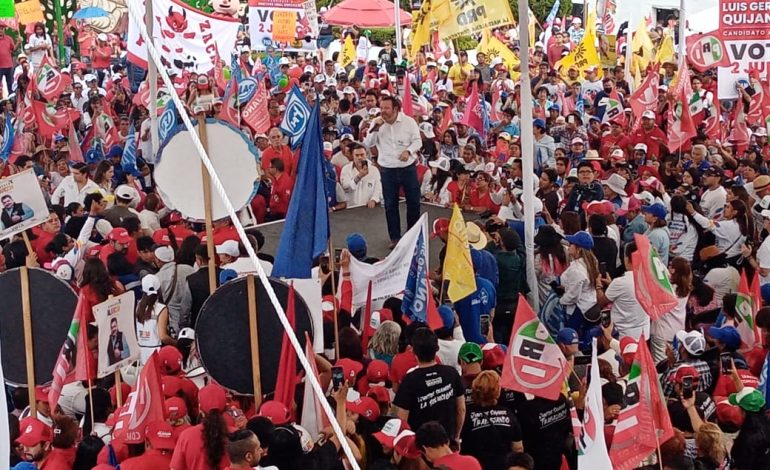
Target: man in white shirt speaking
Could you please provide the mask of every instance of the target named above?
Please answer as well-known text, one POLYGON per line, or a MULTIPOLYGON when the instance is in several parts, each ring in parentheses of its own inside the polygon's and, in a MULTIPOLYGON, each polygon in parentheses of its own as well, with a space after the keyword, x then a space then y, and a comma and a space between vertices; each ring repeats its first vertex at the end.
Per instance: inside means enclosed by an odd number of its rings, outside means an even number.
POLYGON ((350 203, 353 206, 367 205, 369 208, 373 208, 382 201, 382 189, 381 176, 379 171, 374 165, 370 165, 367 159, 367 150, 363 145, 356 143, 351 143, 349 149, 354 160, 345 165, 341 171, 340 181, 350 203))
POLYGON ((399 192, 403 187, 407 208, 407 230, 420 220, 420 184, 417 177, 416 167, 417 153, 422 144, 419 128, 414 119, 402 113, 400 101, 393 96, 383 96, 380 102, 381 116, 374 121, 364 142, 367 148, 377 147, 378 153, 378 164, 380 168, 385 211, 391 249, 401 237, 401 229, 399 205, 399 192))

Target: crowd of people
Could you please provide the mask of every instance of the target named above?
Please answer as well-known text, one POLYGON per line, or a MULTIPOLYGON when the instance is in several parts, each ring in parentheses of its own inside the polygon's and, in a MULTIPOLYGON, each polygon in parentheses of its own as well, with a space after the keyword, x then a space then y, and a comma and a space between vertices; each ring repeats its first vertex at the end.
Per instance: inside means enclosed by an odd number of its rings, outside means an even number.
MULTIPOLYGON (((479 51, 471 62, 466 51, 419 52, 410 62, 387 41, 376 59, 370 59, 371 33, 351 27, 342 31, 358 44, 356 61, 342 65, 336 55, 252 51, 246 34, 240 36, 237 55, 242 74, 258 76, 269 90, 270 129, 263 133, 241 126, 260 158, 259 188, 250 205, 257 223, 286 218, 302 154, 281 131, 288 93, 295 85, 310 105, 321 107, 326 197, 331 212, 364 205, 377 218, 383 207, 391 249, 420 217, 422 203, 459 208, 474 219, 465 225, 477 291, 453 303, 446 299, 443 273, 446 245, 429 273, 441 325, 410 321, 398 294, 376 305, 372 313, 352 304, 350 258, 373 264, 364 234, 347 234, 347 245, 333 265, 320 263, 314 274, 322 283, 324 307, 324 354, 314 355, 320 381, 345 436, 338 436, 327 425, 306 430, 301 383, 289 404, 269 395, 256 399, 225 390, 204 370, 195 346, 195 320, 210 294, 205 228, 166 206, 153 178, 154 155, 148 108, 136 96, 140 91, 118 36, 102 36, 60 71, 72 79, 54 105, 73 114, 73 130, 44 139, 36 122, 19 122, 26 100, 46 101, 30 83, 54 44, 42 24, 19 42, 0 29, 0 77, 10 93, 0 107, 17 124, 12 154, 0 163, 2 177, 33 170, 51 210, 45 223, 2 243, 0 271, 26 265, 43 267, 73 286, 91 307, 127 290, 135 292, 139 367, 156 354, 160 363, 166 420, 150 422, 138 436, 116 433, 118 396, 127 397, 131 385, 115 385, 113 376, 65 385, 58 403, 51 407, 47 386, 39 385, 34 392, 36 417, 31 417, 27 389, 8 386, 13 469, 120 469, 352 468, 340 439, 347 441, 358 468, 533 470, 577 469, 579 433, 572 426, 571 409, 584 416, 592 343, 597 342, 607 447, 611 446, 619 413, 630 403, 629 375, 641 340, 649 345, 675 435, 634 468, 758 470, 770 467, 770 421, 766 413, 770 307, 760 308, 752 318, 760 338, 750 345, 739 331, 746 299, 738 292, 742 274, 758 282, 755 306, 770 300, 770 151, 764 119, 748 112, 753 98, 742 88, 740 100, 716 104, 716 70, 691 74, 691 102, 701 101, 698 134, 673 151, 668 148, 671 120, 678 98, 667 89, 678 72, 674 61, 662 64, 658 109, 635 116, 629 105, 631 88, 623 66, 560 70, 555 66, 583 37, 582 20, 555 21, 547 38, 530 48, 520 46, 514 27, 491 31, 516 56, 529 55, 530 77, 479 51), (556 401, 503 388, 500 383, 521 293, 539 300, 539 316, 567 361, 568 379, 556 401), (637 300, 632 265, 637 235, 646 236, 669 275, 678 304, 654 321, 637 300), (536 285, 528 285, 524 244, 522 159, 533 161, 536 285), (114 126, 116 139, 98 156, 78 148, 104 123, 114 126), (532 107, 534 148, 522 148, 521 107, 532 107), (123 151, 133 127, 138 140, 136 171, 124 166, 123 151), (722 138, 715 139, 703 128, 710 117, 723 121, 722 138), (533 103, 521 103, 521 79, 530 81, 533 103), (487 117, 477 129, 467 109, 479 106, 487 117), (743 118, 749 134, 744 140, 733 132, 743 118), (616 96, 623 111, 604 116, 616 96), (405 200, 407 226, 401 224, 399 200, 405 200)), ((213 221, 217 285, 256 271, 243 247, 249 242, 269 276, 274 260, 258 227, 247 229, 248 240, 241 240, 229 219, 213 221)), ((193 114, 200 93, 222 94, 215 77, 188 70, 172 74, 177 93, 193 114)), ((434 219, 430 236, 446 244, 451 220, 434 219)), ((657 45, 676 29, 670 23, 651 26, 650 35, 657 45)), ((89 324, 87 352, 97 351, 97 330, 89 324)), ((215 97, 211 113, 216 116, 223 103, 215 97)))

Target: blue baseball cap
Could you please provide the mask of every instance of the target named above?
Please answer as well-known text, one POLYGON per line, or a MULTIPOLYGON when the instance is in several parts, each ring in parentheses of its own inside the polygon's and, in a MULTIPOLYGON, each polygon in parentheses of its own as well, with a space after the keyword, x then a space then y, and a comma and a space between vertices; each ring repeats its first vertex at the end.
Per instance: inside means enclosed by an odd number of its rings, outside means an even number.
POLYGON ((118 145, 113 145, 109 150, 107 157, 108 158, 118 157, 122 157, 123 151, 122 147, 118 145))
POLYGON ((363 235, 359 233, 350 233, 346 238, 346 244, 348 249, 352 255, 356 258, 362 258, 366 256, 367 250, 367 244, 365 239, 363 235))
POLYGON ((664 205, 660 203, 654 203, 656 204, 642 206, 642 213, 649 213, 656 217, 660 219, 666 219, 667 211, 664 205))
POLYGON ((455 316, 453 311, 451 307, 447 305, 442 305, 438 307, 438 313, 441 318, 443 326, 450 329, 454 327, 455 316))
POLYGON ((233 279, 237 278, 238 275, 236 271, 232 269, 225 269, 220 272, 219 277, 220 285, 224 284, 233 279))
POLYGON ((535 119, 533 122, 533 127, 539 127, 543 129, 547 128, 546 127, 546 124, 544 120, 542 119, 535 119))
POLYGON ((579 338, 578 333, 574 329, 567 327, 560 329, 557 335, 556 340, 557 344, 570 345, 575 345, 579 344, 579 338))
POLYGON ((575 245, 581 248, 588 249, 592 249, 594 245, 593 239, 589 233, 585 231, 579 231, 572 235, 567 235, 565 238, 568 243, 575 245))
POLYGON ((724 344, 728 350, 735 351, 741 346, 741 338, 739 332, 733 326, 725 326, 720 328, 709 328, 708 333, 712 338, 719 341, 724 344))

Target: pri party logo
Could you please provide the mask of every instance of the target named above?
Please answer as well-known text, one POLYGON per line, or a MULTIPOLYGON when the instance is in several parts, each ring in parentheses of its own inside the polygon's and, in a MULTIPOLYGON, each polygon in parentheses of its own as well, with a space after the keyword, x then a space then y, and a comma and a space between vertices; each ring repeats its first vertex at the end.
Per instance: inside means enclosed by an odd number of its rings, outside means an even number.
POLYGON ((543 324, 536 318, 523 324, 514 334, 513 353, 509 354, 511 369, 516 380, 523 386, 533 390, 547 389, 556 382, 563 380, 562 365, 563 357, 560 350, 543 324))

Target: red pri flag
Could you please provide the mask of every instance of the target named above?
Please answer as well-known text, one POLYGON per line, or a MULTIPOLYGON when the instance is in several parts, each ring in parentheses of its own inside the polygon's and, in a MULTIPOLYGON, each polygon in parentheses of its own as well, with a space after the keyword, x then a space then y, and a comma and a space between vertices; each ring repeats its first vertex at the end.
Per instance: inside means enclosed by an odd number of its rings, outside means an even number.
POLYGON ((529 393, 550 400, 556 400, 560 394, 568 372, 566 366, 567 362, 558 346, 553 339, 546 328, 539 320, 524 296, 520 294, 507 355, 503 368, 501 383, 501 387, 525 393, 529 393))
POLYGON ((615 428, 610 451, 610 457, 614 470, 630 470, 635 468, 647 457, 656 451, 658 442, 664 442, 673 436, 673 429, 666 405, 662 398, 662 393, 653 361, 643 335, 639 341, 635 358, 630 370, 625 391, 626 407, 620 411, 615 428))
POLYGON ((690 36, 686 38, 686 45, 687 51, 686 56, 688 61, 693 68, 700 72, 704 72, 715 67, 725 67, 730 65, 730 61, 723 43, 717 30, 708 33, 690 36))
POLYGON ((445 110, 440 123, 437 130, 437 135, 440 139, 444 137, 442 136, 452 123, 452 106, 447 106, 445 110))
POLYGON ((124 405, 118 412, 118 417, 113 429, 113 437, 135 442, 143 440, 145 427, 153 421, 165 421, 165 407, 157 350, 150 357, 141 370, 135 388, 128 396, 124 405))
POLYGON ((640 87, 631 94, 629 101, 630 106, 636 119, 633 126, 632 132, 638 129, 641 123, 641 116, 646 111, 651 111, 655 112, 657 108, 660 78, 657 64, 653 69, 649 71, 644 81, 640 87))
POLYGON ((735 308, 737 313, 736 318, 736 328, 740 335, 742 341, 747 349, 751 349, 755 344, 759 342, 759 332, 755 322, 755 317, 761 297, 758 291, 759 287, 758 270, 755 270, 755 278, 753 279, 752 286, 749 286, 745 268, 741 272, 737 293, 735 308))
POLYGON ((136 106, 143 106, 149 109, 150 95, 150 89, 149 84, 146 79, 140 85, 137 92, 132 99, 132 103, 136 106))
POLYGON ((697 136, 697 132, 695 126, 690 110, 690 97, 692 93, 690 82, 689 68, 685 67, 680 71, 676 86, 673 91, 674 99, 671 108, 668 112, 668 136, 667 146, 670 152, 675 152, 683 146, 687 145, 691 139, 697 136))
POLYGON ((33 100, 31 107, 37 123, 40 135, 47 139, 52 139, 55 134, 59 133, 71 123, 71 116, 67 110, 57 110, 55 107, 40 101, 33 100))
POLYGON ((676 306, 678 301, 670 282, 667 268, 662 262, 646 235, 634 234, 637 251, 632 254, 633 275, 635 287, 635 297, 651 319, 656 320, 660 318, 676 306))
POLYGON ((71 120, 68 135, 68 147, 70 151, 70 161, 75 162, 85 162, 84 158, 73 122, 71 120))
POLYGON ((238 94, 238 83, 234 74, 227 86, 223 100, 223 105, 217 117, 217 118, 228 122, 240 129, 240 124, 241 118, 239 109, 238 94))
MULTIPOLYGON (((274 399, 286 405, 289 410, 293 409, 295 392, 297 381, 297 359, 296 354, 288 338, 288 333, 284 331, 283 336, 276 384, 275 389, 274 399)), ((295 323, 295 293, 293 284, 290 284, 288 295, 287 307, 285 312, 292 329, 294 329, 295 323)))
POLYGON ((477 83, 473 82, 472 89, 470 94, 466 101, 466 108, 462 119, 460 122, 476 130, 481 135, 483 134, 484 130, 483 118, 477 83))
POLYGON ((58 67, 53 63, 49 57, 44 56, 40 66, 35 70, 34 79, 34 86, 47 101, 51 101, 59 97, 66 87, 71 84, 71 80, 69 76, 62 74, 58 67))
POLYGON ((404 77, 403 82, 402 110, 405 115, 412 117, 414 116, 414 108, 412 99, 411 88, 407 77, 404 77))
POLYGON ((368 349, 368 343, 374 332, 371 326, 372 310, 372 281, 370 280, 368 284, 367 293, 367 297, 365 307, 361 321, 361 343, 362 349, 365 353, 368 349))
POLYGON ((93 355, 90 359, 86 346, 88 344, 87 337, 86 319, 88 315, 88 310, 89 303, 81 292, 76 307, 65 341, 62 346, 52 372, 53 378, 48 397, 52 410, 57 406, 63 386, 77 380, 88 380, 92 370, 95 376, 96 366, 93 362, 93 355))
POLYGON ((260 81, 256 91, 251 99, 242 110, 241 115, 244 122, 257 134, 263 133, 267 133, 270 127, 270 117, 268 113, 268 97, 264 81, 260 81))

